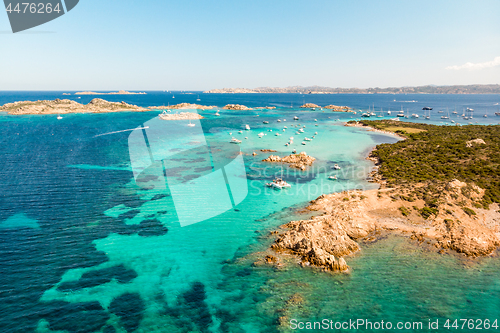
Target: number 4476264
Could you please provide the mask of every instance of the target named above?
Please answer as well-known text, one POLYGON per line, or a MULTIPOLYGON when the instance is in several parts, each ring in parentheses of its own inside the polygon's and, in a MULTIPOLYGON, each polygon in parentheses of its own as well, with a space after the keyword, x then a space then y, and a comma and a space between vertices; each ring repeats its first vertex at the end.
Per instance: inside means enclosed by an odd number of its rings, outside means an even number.
POLYGON ((43 4, 45 3, 18 3, 13 9, 11 3, 9 3, 6 10, 9 14, 13 12, 18 13, 45 14, 45 13, 49 14, 53 12, 60 13, 61 10, 58 2, 54 8, 51 3, 43 4))
POLYGON ((483 329, 487 330, 492 329, 498 329, 498 325, 497 320, 492 321, 488 319, 483 320, 479 319, 457 319, 453 321, 448 319, 443 326, 444 328, 451 329, 461 329, 459 330, 468 329, 479 329, 477 330, 483 329))

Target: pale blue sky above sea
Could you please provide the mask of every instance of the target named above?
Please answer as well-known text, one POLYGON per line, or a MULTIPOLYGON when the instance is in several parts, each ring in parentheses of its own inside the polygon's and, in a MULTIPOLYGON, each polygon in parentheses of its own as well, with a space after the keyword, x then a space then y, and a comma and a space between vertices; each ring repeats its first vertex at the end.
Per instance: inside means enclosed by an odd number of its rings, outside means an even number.
POLYGON ((227 87, 243 87, 309 85, 320 85, 334 87, 378 87, 436 84, 477 84, 500 83, 500 60, 493 62, 500 54, 500 2, 496 0, 472 1, 457 0, 441 1, 245 1, 107 1, 85 0, 67 14, 53 21, 23 33, 11 34, 6 12, 0 12, 0 90, 113 90, 118 89, 141 90, 199 90, 227 87), (453 70, 446 67, 468 64, 490 63, 484 66, 453 70))

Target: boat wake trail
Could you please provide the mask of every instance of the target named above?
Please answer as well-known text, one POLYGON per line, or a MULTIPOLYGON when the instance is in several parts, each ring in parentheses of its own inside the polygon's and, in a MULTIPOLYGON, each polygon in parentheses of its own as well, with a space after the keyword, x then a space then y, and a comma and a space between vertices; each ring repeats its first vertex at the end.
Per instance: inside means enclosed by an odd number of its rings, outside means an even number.
POLYGON ((95 137, 93 138, 97 137, 119 133, 130 131, 140 130, 144 129, 148 129, 150 127, 146 126, 148 127, 142 127, 131 129, 124 130, 111 132, 101 134, 93 136, 95 137))

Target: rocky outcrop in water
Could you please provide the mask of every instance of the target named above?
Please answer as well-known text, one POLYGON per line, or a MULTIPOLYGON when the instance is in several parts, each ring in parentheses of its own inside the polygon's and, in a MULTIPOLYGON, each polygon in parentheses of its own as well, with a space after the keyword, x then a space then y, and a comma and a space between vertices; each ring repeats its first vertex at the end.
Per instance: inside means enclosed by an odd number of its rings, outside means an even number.
POLYGON ((312 103, 305 103, 307 104, 303 104, 303 105, 299 107, 302 108, 319 108, 321 107, 317 105, 312 103))
POLYGON ((167 107, 163 107, 163 108, 174 109, 213 109, 217 107, 215 106, 206 106, 197 104, 185 103, 179 103, 181 104, 172 105, 167 107))
POLYGON ((223 109, 230 110, 252 110, 252 108, 248 108, 248 107, 244 105, 234 104, 227 104, 227 105, 223 107, 223 109))
POLYGON ((8 103, 0 107, 0 111, 5 111, 13 115, 38 114, 56 114, 79 113, 101 113, 127 111, 149 111, 149 109, 140 107, 123 102, 109 102, 99 98, 95 98, 86 105, 67 99, 56 99, 52 101, 48 100, 31 101, 27 101, 8 103))
POLYGON ((289 165, 289 167, 298 169, 302 170, 306 170, 307 166, 311 166, 315 160, 315 158, 307 155, 304 151, 299 154, 293 154, 286 156, 282 158, 276 155, 271 155, 267 158, 261 161, 266 162, 281 163, 285 163, 289 165))
POLYGON ((328 105, 323 108, 325 109, 330 109, 335 112, 352 112, 352 109, 350 107, 346 106, 345 106, 328 105))

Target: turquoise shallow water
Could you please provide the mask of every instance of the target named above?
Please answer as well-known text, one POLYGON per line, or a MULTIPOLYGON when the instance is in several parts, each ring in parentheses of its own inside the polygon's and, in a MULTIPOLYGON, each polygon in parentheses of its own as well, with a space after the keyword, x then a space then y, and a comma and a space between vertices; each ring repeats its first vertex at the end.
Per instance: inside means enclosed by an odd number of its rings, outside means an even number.
MULTIPOLYGON (((265 250, 271 240, 264 235, 275 227, 300 216, 299 209, 321 194, 355 188, 374 188, 365 179, 372 166, 365 158, 368 151, 377 143, 397 141, 393 137, 341 126, 339 118, 350 119, 351 115, 286 109, 269 111, 222 111, 219 118, 210 111, 199 111, 206 118, 201 121, 206 140, 215 146, 228 142, 233 137, 239 138, 247 176, 248 196, 236 207, 206 221, 181 227, 170 191, 138 186, 134 179, 129 157, 128 132, 97 136, 105 133, 134 128, 156 116, 159 112, 80 115, 66 115, 60 122, 50 116, 0 116, 2 127, 1 146, 0 245, 0 326, 4 332, 51 331, 89 332, 275 332, 280 316, 304 321, 357 319, 419 321, 452 318, 492 318, 500 313, 499 263, 494 257, 466 267, 460 259, 419 249, 401 238, 390 237, 367 247, 348 262, 354 271, 349 275, 332 275, 291 265, 279 272, 270 267, 253 267, 254 252, 265 250), (284 169, 283 177, 294 186, 284 191, 269 190, 263 185, 282 172, 281 166, 265 164, 260 161, 269 155, 259 149, 276 149, 281 157, 295 148, 317 158, 316 165, 305 173, 284 169), (286 302, 295 293, 302 299, 299 306, 286 302), (305 146, 301 145, 304 136, 310 137, 317 131, 318 135, 305 146), (336 183, 326 180, 329 174, 338 174, 336 183), (284 146, 291 135, 295 138, 293 146, 284 146), (306 132, 296 135, 299 122, 306 132), (343 169, 336 172, 331 168, 337 162, 343 169), (250 124, 251 131, 244 131, 244 124, 250 124), (259 139, 259 132, 268 134, 259 139)), ((195 151, 184 156, 188 161, 186 166, 198 166, 195 151)), ((179 173, 194 176, 206 174, 202 167, 179 173)))

